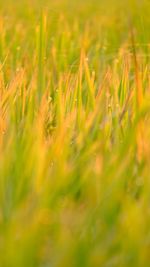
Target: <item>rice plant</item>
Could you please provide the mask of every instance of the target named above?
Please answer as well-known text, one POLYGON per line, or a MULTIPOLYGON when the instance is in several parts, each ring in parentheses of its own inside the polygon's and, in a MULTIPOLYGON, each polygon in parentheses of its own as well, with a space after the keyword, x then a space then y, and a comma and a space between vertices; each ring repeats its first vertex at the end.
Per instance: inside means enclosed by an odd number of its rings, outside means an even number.
POLYGON ((150 4, 148 0, 131 0, 123 1, 107 0, 103 1, 95 0, 42 0, 6 0, 0 2, 0 267, 137 267, 150 267, 150 147, 150 4))

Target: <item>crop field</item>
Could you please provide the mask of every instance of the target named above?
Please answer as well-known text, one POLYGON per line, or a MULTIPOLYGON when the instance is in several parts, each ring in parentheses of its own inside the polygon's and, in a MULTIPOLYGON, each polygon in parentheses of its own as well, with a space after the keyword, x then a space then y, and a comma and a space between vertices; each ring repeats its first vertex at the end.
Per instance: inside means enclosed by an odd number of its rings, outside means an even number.
POLYGON ((150 0, 145 0, 34 0, 0 0, 0 267, 150 267, 150 0))

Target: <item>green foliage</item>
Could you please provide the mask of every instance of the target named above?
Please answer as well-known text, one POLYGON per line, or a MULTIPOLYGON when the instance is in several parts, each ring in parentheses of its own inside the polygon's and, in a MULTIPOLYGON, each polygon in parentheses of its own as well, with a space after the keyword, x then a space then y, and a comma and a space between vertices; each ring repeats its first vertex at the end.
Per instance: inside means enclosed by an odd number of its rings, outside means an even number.
POLYGON ((94 0, 73 1, 65 0, 52 1, 44 0, 22 1, 6 0, 0 2, 0 267, 111 267, 150 267, 149 249, 150 245, 150 213, 149 209, 150 193, 150 176, 149 172, 150 160, 150 80, 149 75, 150 5, 149 1, 122 1, 108 0, 104 1, 94 0))

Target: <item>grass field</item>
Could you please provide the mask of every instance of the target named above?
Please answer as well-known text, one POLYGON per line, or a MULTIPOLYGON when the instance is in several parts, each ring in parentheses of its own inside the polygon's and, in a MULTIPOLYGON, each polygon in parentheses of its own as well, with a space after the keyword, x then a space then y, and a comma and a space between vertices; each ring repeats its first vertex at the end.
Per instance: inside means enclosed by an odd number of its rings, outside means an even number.
POLYGON ((0 267, 150 267, 150 261, 150 0, 140 0, 120 1, 110 0, 32 0, 0 0, 0 7, 0 267))

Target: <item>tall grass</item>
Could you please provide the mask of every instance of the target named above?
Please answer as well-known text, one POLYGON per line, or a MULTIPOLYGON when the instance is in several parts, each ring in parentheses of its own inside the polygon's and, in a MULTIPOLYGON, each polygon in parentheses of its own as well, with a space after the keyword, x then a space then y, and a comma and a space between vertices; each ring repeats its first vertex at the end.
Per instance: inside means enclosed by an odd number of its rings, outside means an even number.
POLYGON ((141 1, 124 1, 120 3, 114 0, 101 1, 95 0, 70 2, 66 0, 50 1, 45 0, 23 1, 6 0, 0 2, 0 267, 85 267, 125 267, 129 266, 142 267, 150 267, 150 261, 149 251, 150 245, 150 174, 149 170, 150 162, 150 86, 149 67, 150 39, 149 2, 145 0, 141 1))

